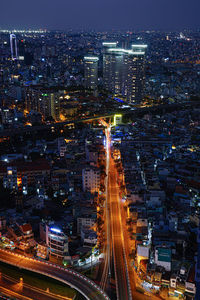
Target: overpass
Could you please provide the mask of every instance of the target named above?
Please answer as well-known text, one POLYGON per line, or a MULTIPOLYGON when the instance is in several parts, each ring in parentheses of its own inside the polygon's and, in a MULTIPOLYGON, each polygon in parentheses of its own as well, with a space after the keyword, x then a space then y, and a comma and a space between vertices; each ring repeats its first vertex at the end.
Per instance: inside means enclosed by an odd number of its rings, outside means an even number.
POLYGON ((62 128, 65 126, 72 124, 84 123, 101 119, 102 118, 107 118, 111 117, 115 115, 115 112, 111 112, 110 114, 96 116, 92 116, 87 118, 76 120, 64 121, 48 124, 44 124, 33 126, 26 126, 21 128, 17 128, 7 129, 0 131, 0 138, 6 137, 10 136, 9 137, 18 135, 29 134, 36 132, 48 130, 50 130, 53 128, 62 128))
POLYGON ((76 120, 65 121, 57 122, 49 124, 44 124, 36 126, 27 126, 22 128, 8 129, 7 129, 0 131, 0 138, 7 137, 15 136, 29 133, 28 134, 41 131, 50 130, 51 130, 52 127, 57 128, 62 128, 70 124, 75 124, 93 121, 100 119, 103 119, 112 117, 116 114, 120 114, 130 116, 128 117, 136 116, 142 113, 142 114, 149 113, 154 113, 158 111, 173 110, 192 107, 199 107, 200 103, 200 101, 190 101, 181 103, 166 104, 156 105, 145 107, 137 107, 133 105, 130 106, 130 108, 122 109, 121 110, 120 106, 118 110, 109 112, 104 115, 100 115, 92 116, 87 118, 76 120))
POLYGON ((79 273, 71 269, 67 269, 61 266, 47 262, 38 260, 33 258, 29 258, 19 254, 14 253, 8 250, 0 249, 0 261, 13 266, 46 276, 52 278, 65 284, 76 290, 84 296, 88 300, 109 300, 109 297, 91 280, 79 273))

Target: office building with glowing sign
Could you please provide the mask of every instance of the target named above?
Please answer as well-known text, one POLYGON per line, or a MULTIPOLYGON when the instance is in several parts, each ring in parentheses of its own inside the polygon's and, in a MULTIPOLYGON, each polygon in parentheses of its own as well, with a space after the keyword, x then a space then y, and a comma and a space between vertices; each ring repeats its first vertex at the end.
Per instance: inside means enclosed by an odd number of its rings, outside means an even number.
POLYGON ((56 261, 62 263, 65 259, 68 254, 68 238, 65 234, 60 228, 53 226, 51 227, 47 226, 46 231, 46 244, 48 245, 49 249, 49 256, 50 260, 56 261))

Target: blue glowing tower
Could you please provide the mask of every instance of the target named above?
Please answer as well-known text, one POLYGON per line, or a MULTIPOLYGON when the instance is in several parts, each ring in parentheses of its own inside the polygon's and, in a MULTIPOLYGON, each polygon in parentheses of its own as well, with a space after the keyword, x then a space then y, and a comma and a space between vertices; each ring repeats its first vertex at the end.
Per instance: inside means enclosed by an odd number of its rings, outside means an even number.
POLYGON ((14 34, 10 34, 10 40, 11 56, 12 60, 14 60, 18 59, 18 55, 17 42, 16 35, 14 34))

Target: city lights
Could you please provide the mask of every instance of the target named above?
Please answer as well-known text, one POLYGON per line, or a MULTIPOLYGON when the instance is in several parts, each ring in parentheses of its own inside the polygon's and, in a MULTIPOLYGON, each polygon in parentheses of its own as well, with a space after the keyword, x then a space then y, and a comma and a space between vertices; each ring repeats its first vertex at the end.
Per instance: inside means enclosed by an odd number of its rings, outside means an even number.
MULTIPOLYGON (((0 262, 4 264, 0 273, 0 288, 2 295, 6 284, 6 297, 14 298, 33 297, 38 299, 42 297, 58 299, 64 295, 54 294, 52 287, 61 284, 66 286, 65 297, 70 299, 80 296, 92 300, 142 300, 146 297, 153 300, 162 299, 191 299, 200 300, 200 283, 197 279, 200 273, 200 115, 200 32, 193 26, 189 29, 178 29, 183 21, 178 25, 173 18, 178 18, 180 7, 173 1, 173 8, 166 2, 166 11, 173 11, 170 30, 160 25, 167 21, 156 9, 160 7, 152 3, 148 8, 148 15, 154 8, 154 15, 161 16, 156 24, 157 28, 148 31, 152 18, 143 18, 144 6, 136 18, 140 0, 135 7, 133 1, 118 14, 121 6, 116 4, 116 13, 109 13, 110 5, 104 10, 95 7, 95 3, 86 11, 87 3, 81 6, 82 19, 73 13, 80 10, 79 3, 62 3, 62 13, 60 4, 56 2, 54 11, 50 4, 45 11, 45 19, 38 13, 37 0, 22 8, 18 0, 14 14, 9 10, 2 15, 2 22, 9 21, 8 28, 17 28, 15 22, 26 25, 25 21, 47 29, 56 24, 68 29, 0 30, 0 197, 1 203, 0 226, 0 262), (4 281, 4 270, 10 266, 20 268, 20 276, 4 281), (27 282, 24 270, 37 277, 38 287, 46 282, 45 288, 41 290, 34 286, 35 280, 27 282), (97 23, 105 29, 97 31, 97 23), (51 285, 50 277, 58 282, 51 285), (119 29, 127 24, 131 28, 119 29), (88 23, 92 29, 84 28, 88 23), (135 18, 127 9, 135 13, 135 18), (81 24, 84 18, 89 21, 81 24), (40 273, 44 277, 41 282, 40 273)), ((189 27, 189 14, 186 19, 189 27)))

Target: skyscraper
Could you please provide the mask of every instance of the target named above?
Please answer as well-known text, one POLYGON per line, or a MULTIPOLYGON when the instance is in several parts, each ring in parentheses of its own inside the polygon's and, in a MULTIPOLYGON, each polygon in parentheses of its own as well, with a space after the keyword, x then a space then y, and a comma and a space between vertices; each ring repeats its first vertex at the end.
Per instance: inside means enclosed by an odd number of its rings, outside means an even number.
POLYGON ((85 56, 84 59, 84 80, 85 88, 95 90, 97 89, 98 81, 98 62, 99 58, 96 56, 85 56))
POLYGON ((10 42, 11 54, 11 58, 14 60, 18 59, 18 53, 17 44, 16 35, 14 34, 10 34, 10 42))
POLYGON ((113 93, 114 94, 118 94, 122 91, 120 91, 122 77, 120 76, 122 75, 121 68, 123 64, 122 62, 123 58, 123 52, 117 50, 119 50, 117 47, 117 42, 107 42, 103 43, 103 77, 104 85, 105 89, 113 93))
POLYGON ((144 86, 145 72, 144 68, 145 66, 145 50, 148 45, 132 45, 132 49, 128 50, 121 48, 117 48, 117 43, 103 43, 103 75, 104 85, 106 89, 112 93, 126 98, 128 102, 133 103, 140 103, 143 97, 144 86))
POLYGON ((25 49, 25 41, 22 39, 18 41, 18 54, 20 58, 21 56, 21 59, 24 58, 26 50, 25 49))
POLYGON ((144 95, 145 75, 145 50, 147 46, 148 45, 132 45, 132 50, 127 50, 124 56, 124 88, 122 92, 122 95, 126 97, 127 101, 131 103, 140 103, 142 100, 144 95))

